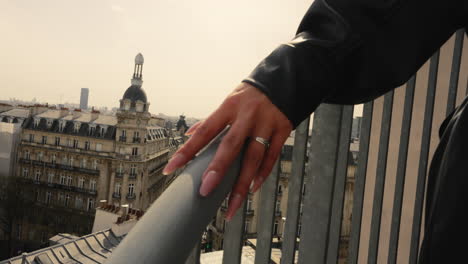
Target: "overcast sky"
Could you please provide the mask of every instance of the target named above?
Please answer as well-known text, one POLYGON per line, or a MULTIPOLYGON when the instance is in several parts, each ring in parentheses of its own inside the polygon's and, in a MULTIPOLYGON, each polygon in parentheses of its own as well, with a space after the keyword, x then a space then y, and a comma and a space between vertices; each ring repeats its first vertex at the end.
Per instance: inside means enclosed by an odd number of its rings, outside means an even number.
POLYGON ((115 107, 130 83, 135 55, 140 51, 146 59, 143 70, 143 87, 151 104, 150 109, 151 113, 180 114, 202 118, 208 115, 237 84, 267 55, 278 45, 291 39, 302 17, 313 0, 239 0, 235 1, 213 0, 144 0, 140 1, 106 0, 0 0, 0 30, 2 42, 0 52, 0 77, 2 84, 0 99, 14 98, 29 100, 35 97, 39 101, 53 104, 64 102, 79 102, 80 87, 90 88, 89 105, 115 107))

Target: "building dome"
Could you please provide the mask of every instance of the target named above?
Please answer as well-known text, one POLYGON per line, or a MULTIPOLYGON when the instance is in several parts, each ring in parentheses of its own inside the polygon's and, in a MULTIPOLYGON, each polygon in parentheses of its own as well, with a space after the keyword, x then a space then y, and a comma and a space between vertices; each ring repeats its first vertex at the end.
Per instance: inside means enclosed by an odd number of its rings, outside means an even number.
POLYGON ((125 92, 123 96, 123 100, 128 99, 132 102, 135 102, 139 100, 146 104, 147 102, 147 97, 145 92, 141 87, 140 85, 131 85, 125 92))

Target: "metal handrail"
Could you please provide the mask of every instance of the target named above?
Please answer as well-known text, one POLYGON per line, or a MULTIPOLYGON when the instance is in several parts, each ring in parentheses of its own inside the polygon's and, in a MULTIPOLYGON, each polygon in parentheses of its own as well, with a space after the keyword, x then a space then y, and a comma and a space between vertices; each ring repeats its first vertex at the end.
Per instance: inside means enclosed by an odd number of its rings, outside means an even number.
POLYGON ((188 164, 184 170, 162 195, 156 200, 147 212, 115 250, 106 263, 111 264, 144 263, 184 263, 194 247, 200 240, 203 232, 231 189, 240 171, 241 154, 239 155, 228 170, 219 186, 207 197, 200 197, 199 190, 202 175, 213 157, 222 137, 226 132, 225 130, 211 142, 207 148, 188 164))

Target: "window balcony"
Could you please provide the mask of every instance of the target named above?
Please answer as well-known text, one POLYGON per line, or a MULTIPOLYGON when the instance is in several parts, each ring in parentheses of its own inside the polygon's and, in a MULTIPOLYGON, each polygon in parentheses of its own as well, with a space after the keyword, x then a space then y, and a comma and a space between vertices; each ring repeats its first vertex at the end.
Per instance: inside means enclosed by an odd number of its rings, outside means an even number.
POLYGON ((130 173, 129 175, 129 179, 136 179, 137 177, 137 173, 130 173))
POLYGON ((119 141, 122 142, 127 142, 127 140, 126 136, 119 136, 119 141))
POLYGON ((136 197, 135 193, 131 193, 130 195, 130 193, 126 195, 127 200, 134 200, 136 197))
POLYGON ((141 138, 139 137, 134 137, 133 139, 133 143, 140 143, 141 142, 141 138))
POLYGON ((115 177, 119 178, 123 178, 124 174, 123 172, 116 172, 115 175, 115 177))
POLYGON ((121 197, 121 194, 116 192, 115 191, 112 195, 112 197, 117 199, 121 197))

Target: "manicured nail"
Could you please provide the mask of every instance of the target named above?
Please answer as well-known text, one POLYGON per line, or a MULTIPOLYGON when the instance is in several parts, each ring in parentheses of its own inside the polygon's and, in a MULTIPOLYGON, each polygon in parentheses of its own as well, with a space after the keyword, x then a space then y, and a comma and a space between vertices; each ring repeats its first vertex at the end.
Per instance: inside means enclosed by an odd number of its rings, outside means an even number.
POLYGON ((241 205, 243 201, 243 200, 242 196, 238 194, 234 194, 231 199, 229 204, 229 208, 232 208, 228 213, 226 216, 226 220, 229 221, 230 221, 235 214, 238 209, 241 205))
POLYGON ((189 128, 189 131, 188 129, 184 135, 189 136, 187 135, 192 135, 196 130, 197 126, 198 128, 199 123, 197 123, 193 125, 189 128))
POLYGON ((217 178, 217 173, 214 171, 209 171, 209 172, 202 176, 202 183, 199 192, 201 196, 207 196, 214 188, 216 184, 217 178))
POLYGON ((172 173, 177 169, 183 165, 186 161, 185 157, 183 154, 179 153, 180 154, 176 154, 169 162, 164 169, 163 172, 164 175, 168 175, 172 173))
POLYGON ((259 180, 255 180, 253 190, 252 192, 255 193, 260 187, 264 179, 262 178, 257 179, 259 180))

